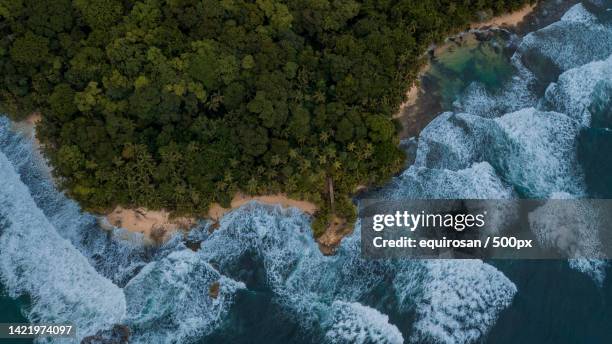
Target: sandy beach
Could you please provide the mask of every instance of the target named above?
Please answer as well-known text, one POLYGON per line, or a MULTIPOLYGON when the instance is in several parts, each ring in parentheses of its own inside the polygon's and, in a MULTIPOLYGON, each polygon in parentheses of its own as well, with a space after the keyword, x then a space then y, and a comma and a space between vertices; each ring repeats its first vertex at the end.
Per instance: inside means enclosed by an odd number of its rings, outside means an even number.
POLYGON ((215 221, 219 221, 224 214, 245 204, 252 201, 256 201, 263 204, 274 205, 280 205, 285 208, 293 207, 299 209, 305 213, 312 215, 316 212, 317 206, 313 203, 306 201, 292 199, 284 194, 253 196, 249 196, 239 193, 232 199, 230 208, 224 208, 217 203, 211 204, 208 214, 209 218, 215 221))
POLYGON ((148 210, 144 208, 127 209, 117 206, 112 212, 105 216, 106 221, 112 226, 116 227, 120 227, 133 232, 143 233, 146 239, 159 243, 168 238, 168 235, 177 230, 188 230, 198 222, 194 219, 182 217, 176 218, 171 218, 170 213, 162 210, 160 211, 148 210))
MULTIPOLYGON (((170 234, 178 230, 182 230, 187 231, 197 223, 197 219, 184 217, 172 218, 169 212, 162 210, 149 210, 144 208, 128 209, 117 207, 103 218, 110 225, 116 227, 120 227, 133 232, 143 233, 146 239, 157 243, 162 242, 169 237, 170 234)), ((217 223, 227 212, 240 207, 252 201, 256 201, 264 204, 273 205, 280 205, 285 208, 293 207, 299 209, 305 213, 312 215, 316 212, 317 206, 311 202, 296 200, 290 198, 283 194, 256 196, 249 196, 241 194, 237 194, 231 202, 230 208, 224 208, 217 203, 211 205, 207 218, 217 223)), ((100 222, 104 225, 104 220, 100 222)))

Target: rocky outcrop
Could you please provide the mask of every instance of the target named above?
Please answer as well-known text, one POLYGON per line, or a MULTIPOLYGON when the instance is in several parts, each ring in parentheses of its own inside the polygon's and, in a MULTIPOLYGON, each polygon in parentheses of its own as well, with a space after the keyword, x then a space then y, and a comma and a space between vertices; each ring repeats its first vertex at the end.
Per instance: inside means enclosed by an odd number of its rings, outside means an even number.
POLYGON ((124 325, 116 324, 111 329, 107 330, 100 331, 94 335, 86 337, 81 341, 81 344, 126 344, 129 342, 129 338, 131 334, 130 328, 124 325))

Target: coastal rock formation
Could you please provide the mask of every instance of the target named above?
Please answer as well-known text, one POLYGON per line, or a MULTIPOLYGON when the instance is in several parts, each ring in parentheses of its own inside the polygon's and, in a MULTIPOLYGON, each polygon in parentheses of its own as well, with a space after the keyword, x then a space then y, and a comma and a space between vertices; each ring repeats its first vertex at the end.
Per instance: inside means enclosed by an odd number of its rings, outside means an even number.
POLYGON ((123 325, 115 324, 112 328, 108 330, 104 330, 100 331, 94 335, 85 337, 81 342, 81 344, 129 344, 129 338, 131 333, 129 327, 123 325))

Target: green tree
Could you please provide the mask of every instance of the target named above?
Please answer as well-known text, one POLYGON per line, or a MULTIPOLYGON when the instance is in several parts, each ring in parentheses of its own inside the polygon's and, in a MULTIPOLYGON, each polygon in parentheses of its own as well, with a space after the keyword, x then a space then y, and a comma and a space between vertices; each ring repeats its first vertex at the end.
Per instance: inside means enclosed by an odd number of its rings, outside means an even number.
POLYGON ((14 42, 10 51, 12 60, 18 63, 22 64, 37 65, 46 62, 49 58, 49 46, 48 48, 49 41, 47 38, 37 35, 30 31, 27 31, 24 36, 17 38, 14 42))
POLYGON ((102 30, 111 26, 121 19, 123 8, 122 2, 119 0, 75 0, 74 3, 76 7, 80 12, 85 23, 95 30, 102 30))
POLYGON ((19 119, 39 110, 44 116, 36 131, 54 170, 66 189, 88 209, 101 210, 118 205, 162 208, 191 215, 203 215, 211 202, 219 201, 227 205, 238 190, 250 193, 284 192, 316 202, 320 209, 314 228, 324 229, 329 220, 344 216, 350 224, 356 214, 349 197, 357 185, 385 181, 403 167, 403 153, 397 146, 398 124, 391 119, 418 71, 423 51, 431 44, 467 24, 483 11, 494 13, 519 7, 525 0, 435 1, 392 0, 258 0, 254 1, 182 0, 0 0, 0 109, 19 119))

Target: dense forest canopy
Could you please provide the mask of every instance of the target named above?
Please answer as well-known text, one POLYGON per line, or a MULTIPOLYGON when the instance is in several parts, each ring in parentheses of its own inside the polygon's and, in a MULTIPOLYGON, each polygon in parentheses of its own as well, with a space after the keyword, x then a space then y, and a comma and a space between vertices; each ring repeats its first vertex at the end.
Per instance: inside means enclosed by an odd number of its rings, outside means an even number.
POLYGON ((392 118, 419 68, 419 60, 428 45, 465 25, 482 13, 496 13, 518 8, 526 0, 142 0, 0 0, 0 110, 18 119, 38 110, 44 115, 37 131, 56 174, 67 191, 88 209, 101 210, 117 205, 165 208, 181 214, 204 214, 212 201, 226 204, 237 191, 256 195, 280 192, 319 203, 323 223, 331 215, 329 189, 334 189, 335 213, 350 219, 355 215, 349 196, 359 184, 381 184, 402 167, 404 157, 398 147, 398 125, 392 118))

